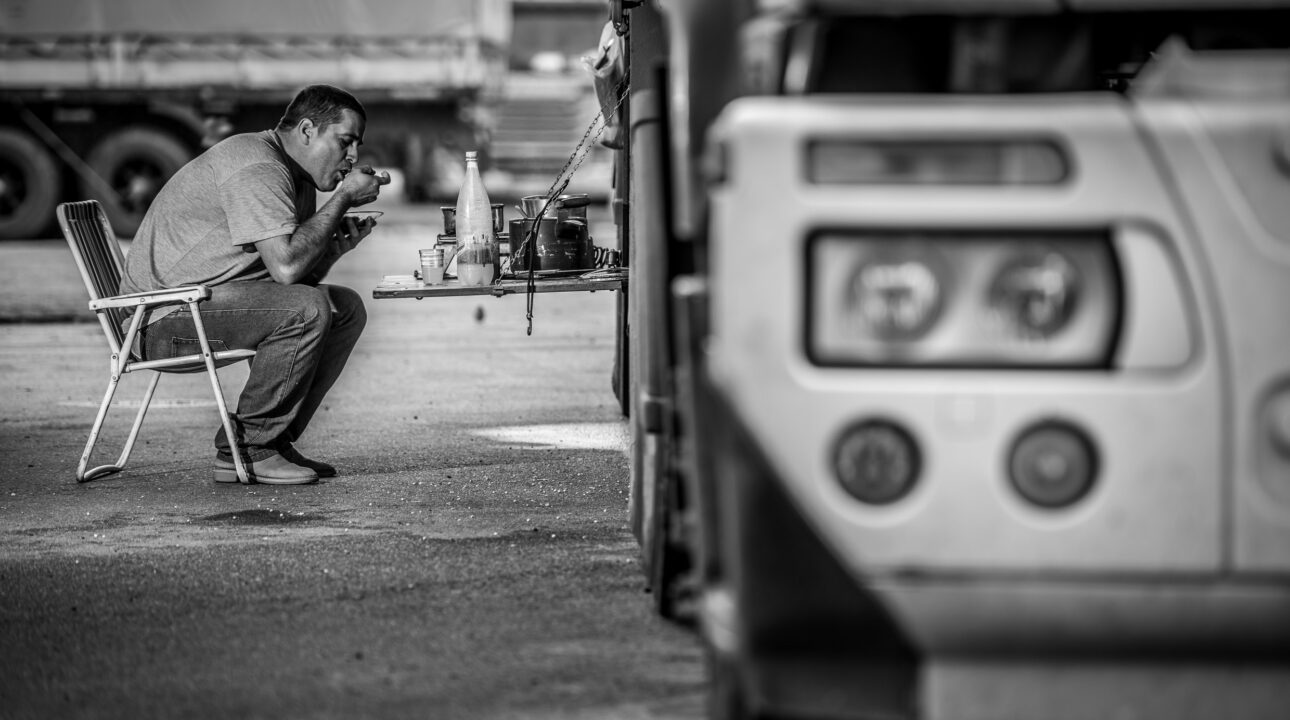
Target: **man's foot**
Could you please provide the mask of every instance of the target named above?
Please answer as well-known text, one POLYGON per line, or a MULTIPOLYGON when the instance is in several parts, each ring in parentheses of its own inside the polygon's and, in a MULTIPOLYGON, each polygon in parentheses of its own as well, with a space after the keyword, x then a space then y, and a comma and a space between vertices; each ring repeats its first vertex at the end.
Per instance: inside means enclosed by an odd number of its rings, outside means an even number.
POLYGON ((282 456, 293 464, 313 470, 319 478, 328 478, 335 477, 337 474, 335 467, 327 463, 310 459, 305 457, 298 452, 289 442, 279 447, 279 451, 282 456))
MULTIPOLYGON (((258 461, 244 463, 251 483, 286 485, 308 484, 316 482, 319 476, 314 470, 290 462, 279 452, 258 461)), ((239 483, 234 462, 229 455, 227 460, 217 454, 214 470, 214 478, 216 483, 239 483)))

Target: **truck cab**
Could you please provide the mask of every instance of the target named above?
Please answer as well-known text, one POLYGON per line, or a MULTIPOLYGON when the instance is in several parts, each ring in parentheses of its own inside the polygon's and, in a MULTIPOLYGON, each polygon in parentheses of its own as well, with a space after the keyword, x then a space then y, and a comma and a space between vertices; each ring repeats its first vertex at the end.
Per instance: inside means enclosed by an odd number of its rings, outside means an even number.
POLYGON ((1279 2, 1040 0, 775 0, 690 3, 611 3, 629 50, 628 144, 620 154, 621 226, 632 269, 629 303, 632 518, 658 612, 699 631, 711 657, 713 717, 1087 718, 1124 717, 1274 717, 1286 706, 1290 664, 1290 328, 1279 316, 1290 300, 1290 8, 1279 2))

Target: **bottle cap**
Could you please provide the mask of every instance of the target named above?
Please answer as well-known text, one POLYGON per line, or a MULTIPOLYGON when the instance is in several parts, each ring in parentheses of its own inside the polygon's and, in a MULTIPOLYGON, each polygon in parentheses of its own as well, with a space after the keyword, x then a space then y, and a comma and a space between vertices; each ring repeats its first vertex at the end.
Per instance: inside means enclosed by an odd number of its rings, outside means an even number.
POLYGON ((466 151, 466 161, 477 160, 477 151, 466 151))

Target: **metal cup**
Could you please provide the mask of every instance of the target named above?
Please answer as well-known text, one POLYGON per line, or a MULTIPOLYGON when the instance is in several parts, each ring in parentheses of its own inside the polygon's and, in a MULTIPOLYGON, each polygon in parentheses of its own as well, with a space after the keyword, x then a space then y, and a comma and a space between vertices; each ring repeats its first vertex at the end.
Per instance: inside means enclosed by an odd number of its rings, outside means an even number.
POLYGON ((525 218, 535 218, 546 204, 547 198, 545 195, 530 195, 521 198, 521 209, 525 218))

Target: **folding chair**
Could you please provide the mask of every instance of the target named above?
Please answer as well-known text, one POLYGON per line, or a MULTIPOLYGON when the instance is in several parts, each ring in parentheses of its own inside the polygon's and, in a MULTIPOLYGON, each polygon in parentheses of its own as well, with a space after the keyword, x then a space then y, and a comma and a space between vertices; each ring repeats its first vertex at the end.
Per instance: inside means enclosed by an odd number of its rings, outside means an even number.
POLYGON ((90 297, 89 308, 97 314, 111 353, 108 386, 77 468, 77 481, 82 482, 121 471, 126 464, 162 373, 183 373, 205 371, 209 376, 224 427, 233 455, 237 475, 242 484, 250 482, 237 442, 237 435, 224 399, 216 368, 253 357, 255 350, 241 349, 213 352, 206 337, 198 305, 212 294, 208 287, 200 285, 117 296, 123 265, 123 255, 103 208, 97 200, 61 204, 56 208, 59 224, 72 252, 90 297), (146 310, 155 306, 184 303, 190 308, 202 352, 180 357, 143 361, 133 349, 146 310), (121 377, 125 373, 146 370, 154 371, 123 450, 115 463, 86 469, 121 377), (122 325, 128 308, 137 308, 124 333, 122 325))

